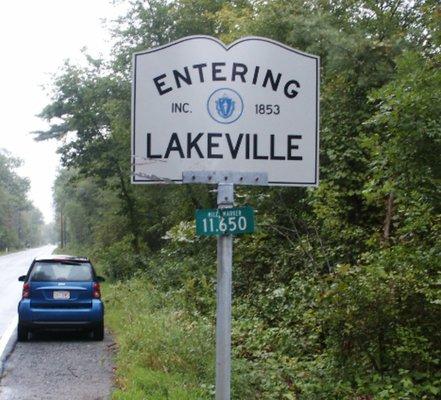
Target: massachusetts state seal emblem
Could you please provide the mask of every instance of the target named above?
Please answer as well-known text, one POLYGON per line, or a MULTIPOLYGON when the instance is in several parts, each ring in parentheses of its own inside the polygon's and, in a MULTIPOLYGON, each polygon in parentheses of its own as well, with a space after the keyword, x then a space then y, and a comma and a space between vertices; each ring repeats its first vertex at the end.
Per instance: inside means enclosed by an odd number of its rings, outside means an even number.
POLYGON ((243 102, 241 96, 234 90, 227 88, 222 88, 214 91, 209 97, 207 104, 208 112, 211 118, 220 123, 225 124, 229 124, 239 119, 243 111, 243 102))

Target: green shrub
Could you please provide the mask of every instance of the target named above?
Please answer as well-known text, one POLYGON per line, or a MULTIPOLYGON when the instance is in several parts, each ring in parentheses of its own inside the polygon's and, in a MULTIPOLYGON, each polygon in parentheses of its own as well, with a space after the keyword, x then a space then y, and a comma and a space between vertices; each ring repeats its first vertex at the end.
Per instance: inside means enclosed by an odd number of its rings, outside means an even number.
POLYGON ((135 272, 144 268, 146 263, 144 257, 133 252, 132 241, 132 237, 129 234, 120 241, 116 242, 109 246, 98 251, 97 252, 99 259, 100 265, 105 275, 112 281, 127 279, 133 276, 135 272))
POLYGON ((212 382, 214 363, 213 355, 214 349, 212 324, 203 318, 196 320, 189 318, 188 314, 180 308, 176 300, 159 292, 141 277, 123 283, 116 283, 105 288, 105 293, 107 312, 107 323, 115 333, 118 346, 116 376, 120 389, 115 392, 115 399, 134 399, 138 398, 159 399, 209 399, 212 388, 207 382, 212 382))

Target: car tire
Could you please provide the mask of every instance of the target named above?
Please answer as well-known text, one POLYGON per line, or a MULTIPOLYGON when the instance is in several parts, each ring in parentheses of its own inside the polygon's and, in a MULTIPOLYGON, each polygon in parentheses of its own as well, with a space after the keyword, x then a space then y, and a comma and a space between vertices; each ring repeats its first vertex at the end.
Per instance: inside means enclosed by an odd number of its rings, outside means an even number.
POLYGON ((28 340, 29 333, 29 329, 25 328, 22 324, 19 323, 17 329, 17 338, 18 342, 24 342, 28 340))
POLYGON ((93 330, 92 335, 93 333, 93 340, 98 341, 102 341, 104 338, 104 324, 102 320, 93 330))

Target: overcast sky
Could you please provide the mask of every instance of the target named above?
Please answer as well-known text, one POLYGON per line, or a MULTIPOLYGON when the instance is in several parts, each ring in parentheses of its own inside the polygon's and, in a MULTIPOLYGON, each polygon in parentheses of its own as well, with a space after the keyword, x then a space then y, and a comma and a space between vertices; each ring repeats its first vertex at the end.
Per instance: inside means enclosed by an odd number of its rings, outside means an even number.
POLYGON ((36 207, 42 211, 46 222, 53 220, 52 197, 52 187, 57 171, 59 161, 56 151, 56 143, 52 141, 40 143, 34 141, 30 132, 45 128, 45 123, 35 116, 51 101, 43 87, 51 82, 51 77, 67 58, 78 61, 82 58, 80 49, 86 46, 92 55, 108 54, 110 44, 108 31, 102 23, 102 19, 113 19, 121 10, 116 9, 109 0, 0 0, 0 107, 1 113, 0 148, 5 148, 15 156, 23 159, 24 165, 18 171, 20 175, 28 177, 31 182, 30 198, 36 207))

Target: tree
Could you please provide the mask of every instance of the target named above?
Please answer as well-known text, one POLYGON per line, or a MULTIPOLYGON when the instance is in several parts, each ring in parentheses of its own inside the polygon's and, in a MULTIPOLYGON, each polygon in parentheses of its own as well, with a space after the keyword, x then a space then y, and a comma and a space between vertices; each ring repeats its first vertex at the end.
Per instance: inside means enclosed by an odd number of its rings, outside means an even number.
POLYGON ((266 1, 153 0, 132 2, 127 15, 118 20, 112 33, 117 37, 111 61, 89 60, 89 67, 81 68, 66 64, 62 73, 55 79, 53 100, 40 115, 51 123, 50 130, 38 133, 38 140, 58 138, 64 167, 55 186, 56 203, 65 218, 68 241, 92 246, 112 279, 127 279, 138 269, 162 289, 190 300, 187 305, 195 315, 211 315, 213 303, 208 297, 213 288, 212 266, 216 260, 203 251, 214 243, 193 236, 191 226, 194 209, 213 205, 215 197, 205 186, 142 187, 130 185, 130 53, 163 44, 188 34, 215 34, 227 43, 244 35, 257 35, 269 37, 321 57, 321 183, 317 189, 277 188, 239 188, 238 201, 251 203, 258 211, 259 231, 238 241, 235 265, 236 325, 237 356, 247 362, 247 372, 253 377, 259 398, 349 399, 358 398, 435 398, 440 391, 436 370, 439 357, 439 296, 437 292, 440 222, 439 214, 440 142, 439 4, 435 1, 282 0, 266 1))
POLYGON ((29 179, 18 176, 15 171, 21 164, 20 160, 11 156, 8 152, 0 149, 0 248, 3 249, 37 245, 41 243, 41 229, 43 225, 43 220, 41 212, 35 208, 27 198, 27 193, 29 190, 29 179))

